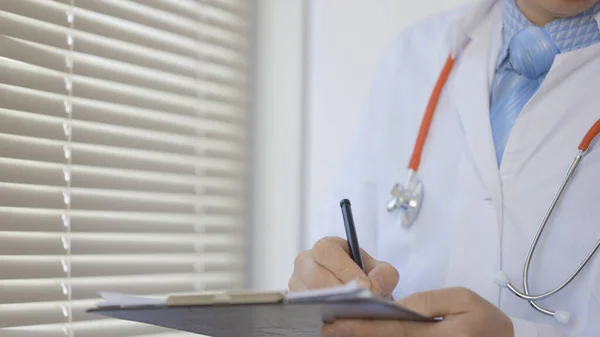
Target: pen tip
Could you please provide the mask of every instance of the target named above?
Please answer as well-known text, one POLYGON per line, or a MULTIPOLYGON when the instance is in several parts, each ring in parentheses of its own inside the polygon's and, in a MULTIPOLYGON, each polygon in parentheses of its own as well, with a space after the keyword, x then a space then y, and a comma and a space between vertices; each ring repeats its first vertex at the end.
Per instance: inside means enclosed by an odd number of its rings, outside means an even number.
POLYGON ((346 204, 346 205, 350 206, 351 204, 349 200, 348 199, 344 199, 340 201, 340 206, 342 206, 346 204))

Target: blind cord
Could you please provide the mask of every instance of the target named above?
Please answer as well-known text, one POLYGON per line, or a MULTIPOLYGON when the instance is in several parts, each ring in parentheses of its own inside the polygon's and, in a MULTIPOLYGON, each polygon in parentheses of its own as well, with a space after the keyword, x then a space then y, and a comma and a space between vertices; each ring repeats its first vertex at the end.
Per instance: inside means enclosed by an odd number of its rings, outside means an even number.
POLYGON ((66 240, 63 240, 63 247, 66 248, 67 260, 66 280, 67 298, 67 320, 66 329, 63 329, 65 336, 74 337, 72 326, 73 318, 72 311, 72 286, 71 277, 72 273, 71 262, 71 183, 72 153, 72 122, 73 106, 72 102, 73 92, 73 83, 74 63, 73 59, 74 43, 74 25, 75 17, 74 12, 75 0, 70 0, 70 4, 66 14, 66 18, 69 26, 67 33, 67 37, 68 50, 65 56, 66 75, 65 80, 66 95, 65 106, 65 110, 67 117, 65 124, 63 124, 63 129, 66 139, 66 144, 64 150, 64 154, 66 162, 66 167, 64 171, 64 177, 66 188, 63 199, 65 206, 65 214, 63 218, 65 230, 66 240))

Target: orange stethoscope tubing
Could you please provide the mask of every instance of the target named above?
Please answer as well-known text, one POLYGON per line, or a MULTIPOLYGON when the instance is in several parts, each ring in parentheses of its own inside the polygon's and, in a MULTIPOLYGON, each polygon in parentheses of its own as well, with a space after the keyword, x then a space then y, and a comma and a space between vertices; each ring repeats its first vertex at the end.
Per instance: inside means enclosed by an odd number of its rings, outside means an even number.
POLYGON ((586 152, 593 141, 600 133, 600 118, 590 129, 586 134, 582 140, 578 148, 580 150, 583 152, 586 152))
POLYGON ((436 83, 427 106, 425 112, 420 128, 414 148, 409 164, 408 168, 413 171, 418 171, 424 146, 430 127, 441 93, 454 66, 455 60, 451 55, 449 55, 441 72, 436 83))

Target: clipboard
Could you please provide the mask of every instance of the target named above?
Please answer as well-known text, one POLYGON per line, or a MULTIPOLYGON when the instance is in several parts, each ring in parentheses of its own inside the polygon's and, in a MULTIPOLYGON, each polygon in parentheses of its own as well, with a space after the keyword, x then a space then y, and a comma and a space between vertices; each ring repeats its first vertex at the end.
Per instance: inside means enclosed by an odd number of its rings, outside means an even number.
POLYGON ((429 322, 436 321, 403 307, 388 299, 381 298, 355 284, 350 284, 340 287, 295 293, 250 291, 232 291, 173 296, 163 299, 155 299, 116 294, 102 294, 106 300, 88 312, 119 319, 139 322, 194 333, 216 337, 301 336, 319 336, 323 322, 329 322, 339 319, 350 319, 405 320, 429 322))

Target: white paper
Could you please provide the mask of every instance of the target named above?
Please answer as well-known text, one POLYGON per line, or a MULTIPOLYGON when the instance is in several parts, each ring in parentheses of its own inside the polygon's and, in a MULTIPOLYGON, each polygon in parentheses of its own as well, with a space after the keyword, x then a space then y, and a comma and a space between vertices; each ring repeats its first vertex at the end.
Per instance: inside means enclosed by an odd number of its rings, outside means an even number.
MULTIPOLYGON (((285 293, 285 302, 311 301, 330 300, 344 298, 368 298, 374 295, 367 289, 362 288, 356 282, 352 282, 341 286, 297 292, 293 292, 285 293)), ((98 308, 115 306, 122 307, 129 307, 151 305, 167 305, 167 297, 158 298, 154 297, 147 297, 128 294, 107 292, 102 292, 98 294, 104 299, 96 305, 98 308)))
POLYGON ((168 299, 164 298, 154 298, 131 295, 127 294, 106 292, 102 292, 98 294, 104 299, 96 305, 99 307, 120 306, 121 307, 137 306, 150 305, 166 305, 168 299))
POLYGON ((371 297, 373 296, 370 290, 360 287, 357 282, 353 281, 341 286, 319 289, 297 292, 290 292, 285 295, 285 299, 289 301, 306 300, 314 300, 332 298, 343 296, 351 296, 355 298, 367 297, 371 297))

